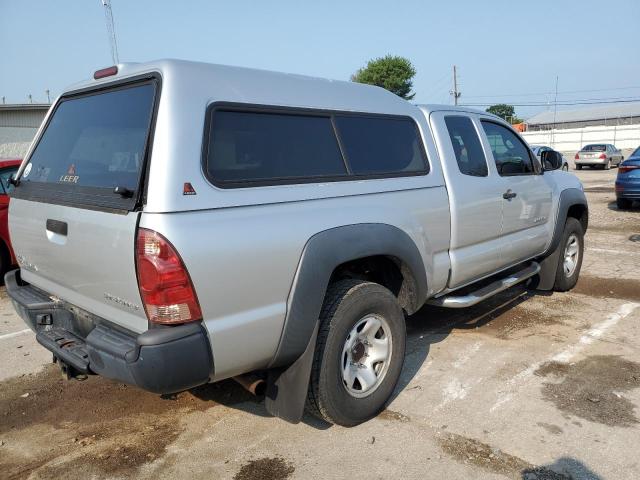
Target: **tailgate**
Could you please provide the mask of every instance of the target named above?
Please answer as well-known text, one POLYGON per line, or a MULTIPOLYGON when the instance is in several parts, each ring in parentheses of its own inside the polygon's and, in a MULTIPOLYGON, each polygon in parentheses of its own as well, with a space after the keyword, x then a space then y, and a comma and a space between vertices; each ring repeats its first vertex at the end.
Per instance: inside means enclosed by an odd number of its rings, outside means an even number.
POLYGON ((135 263, 135 244, 136 230, 143 190, 143 180, 155 109, 157 85, 154 80, 143 80, 62 97, 57 103, 18 178, 19 182, 13 192, 9 210, 9 225, 12 242, 25 281, 89 312, 135 332, 146 331, 148 325, 138 288, 135 263))

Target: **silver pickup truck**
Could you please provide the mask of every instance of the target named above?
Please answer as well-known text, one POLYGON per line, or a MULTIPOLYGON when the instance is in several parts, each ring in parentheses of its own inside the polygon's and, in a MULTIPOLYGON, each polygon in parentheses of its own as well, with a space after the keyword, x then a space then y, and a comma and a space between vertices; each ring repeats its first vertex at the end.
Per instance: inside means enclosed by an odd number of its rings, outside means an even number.
POLYGON ((94 78, 69 88, 55 101, 15 178, 9 215, 10 233, 20 268, 5 275, 6 287, 17 311, 70 377, 97 374, 159 393, 175 392, 231 377, 264 390, 266 410, 293 423, 300 420, 305 409, 337 425, 355 425, 376 415, 389 400, 401 373, 405 351, 405 318, 427 304, 451 308, 469 307, 519 282, 531 281, 531 288, 564 291, 575 286, 581 266, 589 209, 578 178, 559 170, 561 158, 551 153, 539 161, 509 124, 484 112, 444 105, 415 106, 382 89, 365 85, 234 67, 170 60, 139 64, 123 64, 95 72, 94 78))

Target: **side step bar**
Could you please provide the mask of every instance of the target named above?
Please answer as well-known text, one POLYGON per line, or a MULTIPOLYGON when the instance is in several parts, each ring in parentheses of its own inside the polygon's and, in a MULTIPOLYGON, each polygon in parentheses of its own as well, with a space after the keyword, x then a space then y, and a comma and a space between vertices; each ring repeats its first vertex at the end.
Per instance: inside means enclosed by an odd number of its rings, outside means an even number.
POLYGON ((456 296, 454 291, 454 293, 436 298, 429 299, 426 303, 430 305, 448 308, 464 308, 472 306, 494 295, 507 289, 532 277, 539 273, 541 266, 536 262, 532 262, 529 266, 506 277, 495 281, 490 284, 468 294, 460 296, 456 296))

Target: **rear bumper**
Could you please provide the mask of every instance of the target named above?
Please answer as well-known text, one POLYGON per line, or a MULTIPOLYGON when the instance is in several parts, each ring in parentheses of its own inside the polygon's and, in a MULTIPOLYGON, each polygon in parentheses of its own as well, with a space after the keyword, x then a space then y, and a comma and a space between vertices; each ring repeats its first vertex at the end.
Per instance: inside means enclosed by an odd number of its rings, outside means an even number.
POLYGON ((581 159, 575 160, 575 164, 578 165, 605 165, 607 164, 609 160, 608 159, 592 158, 587 159, 585 158, 586 159, 581 159))
POLYGON ((94 373, 157 393, 173 393, 191 388, 208 382, 213 375, 213 362, 208 337, 200 322, 171 327, 158 327, 137 335, 116 327, 108 321, 89 315, 79 315, 78 309, 59 300, 52 300, 47 293, 21 281, 18 269, 5 274, 5 286, 16 311, 36 334, 36 339, 60 361, 81 373, 94 373))
POLYGON ((615 190, 617 198, 640 199, 640 182, 616 182, 615 186, 615 190))

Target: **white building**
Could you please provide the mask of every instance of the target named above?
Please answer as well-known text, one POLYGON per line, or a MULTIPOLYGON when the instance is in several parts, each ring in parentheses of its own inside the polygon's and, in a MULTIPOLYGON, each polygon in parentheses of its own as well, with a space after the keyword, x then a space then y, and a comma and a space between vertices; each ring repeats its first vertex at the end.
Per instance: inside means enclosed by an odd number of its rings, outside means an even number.
POLYGON ((50 106, 47 104, 0 104, 0 158, 20 158, 24 156, 46 114, 50 106))
POLYGON ((609 105, 599 105, 579 109, 541 112, 526 121, 526 130, 523 135, 530 145, 546 145, 564 153, 574 153, 589 143, 610 143, 627 152, 640 146, 640 102, 635 103, 624 103, 609 105))

